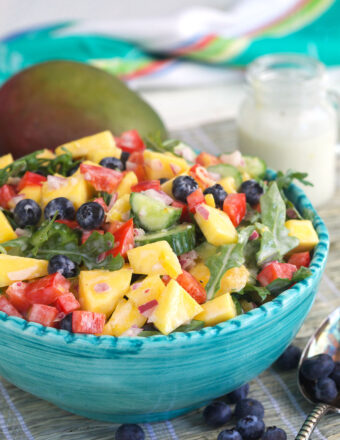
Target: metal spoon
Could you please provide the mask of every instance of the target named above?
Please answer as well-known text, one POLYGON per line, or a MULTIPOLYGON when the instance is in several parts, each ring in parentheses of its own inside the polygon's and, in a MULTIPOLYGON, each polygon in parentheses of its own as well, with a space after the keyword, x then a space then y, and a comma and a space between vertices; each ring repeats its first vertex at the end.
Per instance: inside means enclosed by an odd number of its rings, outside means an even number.
POLYGON ((335 400, 331 404, 317 402, 312 394, 310 387, 308 388, 304 379, 301 374, 301 365, 305 359, 322 353, 326 353, 332 356, 335 361, 340 361, 340 306, 328 316, 322 323, 318 329, 308 342, 302 354, 298 368, 298 386, 303 396, 310 402, 316 405, 312 411, 308 416, 295 439, 296 440, 308 440, 322 416, 330 412, 334 412, 340 414, 340 392, 335 400))

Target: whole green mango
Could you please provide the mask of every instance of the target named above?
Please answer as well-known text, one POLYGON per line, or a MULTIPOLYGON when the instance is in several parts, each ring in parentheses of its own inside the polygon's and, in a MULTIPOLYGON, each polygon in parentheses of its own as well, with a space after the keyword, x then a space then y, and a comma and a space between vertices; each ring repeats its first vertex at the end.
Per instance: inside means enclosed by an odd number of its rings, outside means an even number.
POLYGON ((164 138, 165 134, 164 124, 154 110, 134 92, 115 76, 97 68, 82 63, 61 60, 42 63, 24 70, 10 78, 0 89, 0 155, 11 151, 15 158, 39 149, 46 148, 52 149, 66 142, 105 130, 111 130, 114 135, 119 136, 124 130, 137 129, 141 136, 158 133, 164 138))

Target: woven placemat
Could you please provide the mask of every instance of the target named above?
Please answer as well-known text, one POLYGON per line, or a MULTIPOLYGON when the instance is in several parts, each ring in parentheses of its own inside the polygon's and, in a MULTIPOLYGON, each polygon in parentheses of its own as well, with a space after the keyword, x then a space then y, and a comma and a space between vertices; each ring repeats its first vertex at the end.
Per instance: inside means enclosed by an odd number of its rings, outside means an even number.
MULTIPOLYGON (((0 439, 17 440, 113 440, 117 425, 88 420, 71 414, 18 389, 4 380, 0 380, 0 439)), ((289 439, 294 439, 306 415, 311 409, 311 405, 304 400, 297 389, 295 372, 282 373, 271 367, 252 382, 250 396, 260 400, 265 408, 265 421, 268 426, 275 425, 283 428, 287 433, 289 439)), ((340 272, 338 268, 340 261, 340 181, 339 188, 333 200, 319 212, 329 228, 331 239, 331 246, 328 264, 314 305, 305 323, 298 334, 295 343, 302 348, 319 323, 333 310, 340 305, 340 272)), ((148 440, 216 440, 219 430, 208 429, 202 422, 201 409, 168 422, 142 425, 148 440)), ((236 146, 235 128, 233 121, 226 121, 174 132, 172 136, 180 138, 196 148, 215 153, 234 150, 236 146)), ((311 438, 325 440, 340 440, 340 417, 331 414, 322 420, 311 438)))

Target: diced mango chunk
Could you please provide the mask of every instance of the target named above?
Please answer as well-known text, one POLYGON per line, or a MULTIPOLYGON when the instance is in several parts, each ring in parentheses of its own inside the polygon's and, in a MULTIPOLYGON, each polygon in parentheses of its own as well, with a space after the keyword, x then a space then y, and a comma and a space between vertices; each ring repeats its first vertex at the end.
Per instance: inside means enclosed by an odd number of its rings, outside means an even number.
POLYGON ((106 221, 108 222, 119 221, 126 221, 128 218, 131 207, 130 204, 130 194, 125 194, 116 201, 113 206, 107 214, 106 217, 106 221))
POLYGON ((174 280, 171 280, 161 294, 158 300, 158 305, 152 315, 152 319, 154 324, 163 334, 167 335, 183 324, 193 319, 196 315, 202 311, 202 307, 174 280))
POLYGON ((297 220, 294 219, 286 221, 285 225, 289 232, 289 235, 295 237, 299 240, 299 244, 294 250, 294 252, 298 252, 309 251, 311 250, 318 244, 319 240, 318 236, 315 230, 311 221, 309 220, 297 220))
POLYGON ((130 264, 135 274, 156 275, 169 275, 173 278, 177 278, 178 275, 182 273, 181 266, 177 257, 168 242, 164 241, 160 241, 152 243, 132 249, 127 252, 130 264))
POLYGON ((151 275, 146 277, 143 281, 139 282, 133 284, 130 289, 125 295, 138 307, 149 302, 153 300, 158 300, 161 293, 164 290, 165 286, 161 279, 159 275, 151 275))
POLYGON ((120 336, 127 331, 133 326, 140 328, 145 324, 147 318, 142 315, 132 301, 129 301, 123 298, 119 302, 116 308, 108 322, 106 324, 103 331, 103 335, 120 336))
POLYGON ((189 271, 196 279, 205 288, 210 278, 210 272, 208 267, 202 262, 198 262, 195 266, 192 267, 189 271))
POLYGON ((40 204, 42 196, 42 186, 40 185, 28 185, 22 189, 19 193, 25 197, 25 199, 31 199, 35 201, 39 204, 40 204))
POLYGON ((42 198, 41 200, 44 208, 50 200, 59 197, 66 197, 73 203, 75 208, 77 209, 91 197, 91 192, 87 183, 84 178, 80 175, 74 175, 65 179, 63 184, 58 188, 54 188, 50 186, 48 181, 43 183, 42 188, 42 198))
POLYGON ((17 236, 6 217, 2 211, 0 209, 0 243, 11 240, 17 238, 17 236))
POLYGON ((117 190, 116 190, 118 198, 120 198, 125 195, 131 193, 131 187, 137 184, 138 180, 136 174, 132 171, 128 171, 125 175, 119 184, 117 190))
POLYGON ((78 158, 85 157, 94 162, 98 162, 104 157, 111 156, 120 158, 121 150, 117 147, 113 136, 111 132, 107 130, 99 133, 76 140, 62 145, 56 148, 55 152, 58 155, 65 153, 65 150, 71 153, 73 158, 78 158))
POLYGON ((37 158, 42 159, 54 159, 56 156, 52 151, 48 149, 44 149, 38 156, 37 154, 37 158))
POLYGON ((0 274, 0 287, 7 286, 17 281, 29 280, 32 279, 42 277, 48 274, 48 261, 31 258, 21 257, 8 255, 4 254, 0 254, 0 265, 1 269, 0 274))
POLYGON ((226 271, 221 280, 220 288, 216 294, 218 296, 228 292, 237 292, 244 288, 248 281, 250 276, 250 274, 246 267, 244 265, 232 268, 226 271))
POLYGON ((4 155, 0 157, 0 169, 4 168, 9 165, 13 162, 13 157, 11 153, 4 155))
POLYGON ((111 315, 118 302, 128 290, 130 285, 132 274, 132 269, 125 267, 116 271, 97 270, 85 271, 81 271, 79 277, 79 298, 81 305, 84 310, 100 313, 104 313, 108 317, 111 315))
POLYGON ((199 226, 207 241, 211 244, 215 246, 220 246, 226 244, 237 243, 238 239, 238 235, 236 230, 230 219, 227 214, 222 211, 212 207, 205 204, 201 205, 205 212, 204 217, 201 212, 196 212, 194 215, 195 219, 199 226))
POLYGON ((218 181, 218 182, 224 189, 228 194, 232 193, 236 193, 237 191, 235 180, 233 177, 229 176, 230 177, 225 177, 218 181))
POLYGON ((205 203, 211 207, 215 208, 216 207, 214 198, 212 194, 206 194, 205 197, 205 203))
POLYGON ((205 326, 212 326, 228 320, 234 318, 237 314, 236 307, 229 292, 224 294, 206 302, 206 303, 202 305, 203 311, 194 317, 198 320, 205 322, 205 326))
POLYGON ((175 156, 171 154, 166 154, 155 152, 148 150, 144 150, 144 157, 145 169, 147 176, 149 180, 156 179, 164 178, 171 179, 176 176, 188 170, 189 166, 185 160, 181 158, 175 156))

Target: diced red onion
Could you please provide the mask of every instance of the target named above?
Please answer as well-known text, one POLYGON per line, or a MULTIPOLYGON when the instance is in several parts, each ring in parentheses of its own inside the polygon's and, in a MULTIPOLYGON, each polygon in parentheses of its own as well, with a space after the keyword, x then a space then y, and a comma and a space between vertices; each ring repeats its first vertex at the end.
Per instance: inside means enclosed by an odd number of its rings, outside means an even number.
POLYGON ((127 161, 126 164, 126 170, 128 171, 132 171, 136 170, 136 169, 138 165, 135 163, 127 161))
POLYGON ((163 163, 158 159, 151 159, 149 163, 149 166, 155 170, 162 170, 163 168, 163 163))
POLYGON ((221 175, 218 173, 209 172, 209 174, 210 178, 214 180, 215 181, 219 181, 221 179, 221 175))
POLYGON ((196 208, 196 212, 202 216, 204 220, 208 220, 209 216, 209 212, 205 207, 203 204, 199 204, 196 208))
POLYGON ((179 256, 179 259, 182 269, 186 270, 190 269, 195 265, 195 261, 198 257, 198 255, 196 251, 193 250, 179 256))
POLYGON ((236 167, 243 166, 245 166, 245 162, 240 152, 236 150, 232 153, 228 154, 222 154, 220 157, 221 162, 223 163, 232 165, 236 167))
POLYGON ((108 211, 113 207, 118 197, 117 193, 113 193, 109 204, 108 207, 108 211))
POLYGON ((174 173, 176 176, 179 172, 180 174, 181 168, 179 165, 175 164, 170 164, 170 167, 173 173, 174 173))
POLYGON ((291 208, 289 208, 288 210, 287 208, 286 214, 289 219, 297 219, 298 217, 298 216, 295 210, 291 208))
POLYGON ((99 283, 95 284, 94 289, 97 293, 100 293, 108 291, 110 288, 110 287, 107 283, 103 282, 101 283, 99 283))
POLYGON ((124 332, 121 336, 130 337, 134 337, 139 335, 143 330, 144 329, 140 328, 136 325, 132 325, 128 330, 124 332))
POLYGON ((26 230, 20 228, 16 228, 15 231, 16 235, 19 237, 25 236, 29 236, 30 234, 30 232, 26 230))
POLYGON ((25 194, 21 193, 23 194, 20 194, 12 198, 10 202, 11 206, 12 207, 14 208, 17 204, 18 203, 23 200, 25 199, 25 194))
POLYGON ((139 312, 144 316, 149 317, 150 315, 151 314, 147 315, 146 312, 148 312, 152 309, 153 310, 158 305, 158 301, 155 299, 154 299, 138 307, 139 312))
POLYGON ((56 317, 53 321, 54 322, 59 322, 63 319, 65 318, 66 314, 62 312, 59 312, 56 317))
POLYGON ((251 241, 255 240, 259 238, 259 234, 256 230, 250 235, 249 240, 250 241, 251 241))
POLYGON ((182 143, 181 143, 174 148, 174 152, 178 155, 182 157, 186 160, 190 162, 194 162, 196 158, 197 155, 196 154, 190 147, 182 143))
POLYGON ((136 282, 138 283, 134 283, 132 286, 132 290, 134 290, 138 289, 142 286, 142 282, 136 282))
POLYGON ((155 200, 162 202, 167 205, 171 205, 172 204, 174 200, 163 191, 159 190, 152 189, 148 189, 143 192, 143 193, 149 197, 155 200))
POLYGON ((134 228, 133 231, 135 239, 137 237, 143 237, 141 236, 145 235, 145 231, 143 229, 139 228, 134 228))

